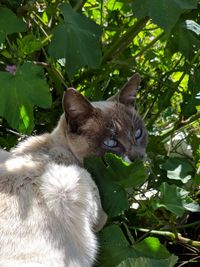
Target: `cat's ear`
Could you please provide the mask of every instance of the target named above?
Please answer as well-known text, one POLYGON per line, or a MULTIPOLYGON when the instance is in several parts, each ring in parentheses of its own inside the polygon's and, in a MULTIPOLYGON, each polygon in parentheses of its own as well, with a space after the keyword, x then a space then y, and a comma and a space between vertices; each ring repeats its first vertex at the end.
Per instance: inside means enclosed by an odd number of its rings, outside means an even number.
POLYGON ((70 124, 73 129, 73 131, 86 121, 93 113, 94 108, 93 107, 87 99, 76 90, 73 88, 68 88, 64 93, 62 103, 65 114, 67 120, 70 124))
POLYGON ((136 95, 138 91, 141 79, 139 74, 137 73, 135 73, 125 84, 117 94, 109 98, 108 101, 117 101, 126 105, 133 104, 135 101, 136 95))

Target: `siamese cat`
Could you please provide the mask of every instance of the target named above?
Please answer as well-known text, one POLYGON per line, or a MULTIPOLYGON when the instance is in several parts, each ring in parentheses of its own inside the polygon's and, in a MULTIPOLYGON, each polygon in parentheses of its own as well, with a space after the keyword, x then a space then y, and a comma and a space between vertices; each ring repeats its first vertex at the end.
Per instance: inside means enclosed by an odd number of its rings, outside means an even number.
POLYGON ((107 152, 115 153, 128 160, 132 160, 136 157, 144 155, 147 142, 147 134, 143 122, 132 105, 140 82, 139 74, 135 74, 124 86, 120 92, 106 101, 91 103, 77 91, 71 87, 63 94, 63 105, 64 113, 52 133, 31 137, 21 143, 9 153, 8 159, 0 163, 0 267, 29 267, 33 266, 48 267, 91 267, 94 263, 98 248, 95 232, 100 230, 106 222, 107 217, 102 208, 98 190, 91 176, 83 167, 83 161, 85 157, 93 155, 102 156, 107 152))

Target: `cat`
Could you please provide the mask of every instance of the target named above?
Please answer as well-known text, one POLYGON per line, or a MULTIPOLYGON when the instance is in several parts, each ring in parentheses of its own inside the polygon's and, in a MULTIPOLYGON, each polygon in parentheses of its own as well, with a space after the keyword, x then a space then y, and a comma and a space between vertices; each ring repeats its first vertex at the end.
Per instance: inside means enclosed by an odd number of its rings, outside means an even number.
POLYGON ((38 136, 29 137, 12 149, 7 160, 3 161, 0 165, 0 267, 17 267, 21 266, 28 267, 34 266, 49 267, 91 267, 95 262, 98 249, 98 244, 95 232, 99 231, 106 224, 107 216, 102 207, 98 189, 89 173, 85 170, 83 164, 84 158, 91 155, 102 156, 108 151, 119 155, 126 160, 132 160, 138 156, 144 156, 147 143, 147 134, 144 124, 132 104, 135 100, 135 96, 140 83, 140 75, 135 73, 116 95, 111 97, 107 101, 90 102, 75 89, 69 88, 64 94, 62 103, 64 112, 52 133, 48 133, 38 136))

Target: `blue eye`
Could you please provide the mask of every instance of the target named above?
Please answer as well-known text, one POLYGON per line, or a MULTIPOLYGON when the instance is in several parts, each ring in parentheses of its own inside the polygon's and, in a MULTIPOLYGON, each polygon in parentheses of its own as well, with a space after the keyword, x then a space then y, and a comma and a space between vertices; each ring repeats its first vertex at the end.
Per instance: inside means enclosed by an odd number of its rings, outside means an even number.
POLYGON ((142 130, 143 129, 139 128, 135 131, 135 139, 137 140, 141 138, 142 136, 142 130))
POLYGON ((112 148, 117 147, 118 143, 115 139, 107 138, 109 139, 105 139, 103 143, 104 143, 105 146, 112 148))

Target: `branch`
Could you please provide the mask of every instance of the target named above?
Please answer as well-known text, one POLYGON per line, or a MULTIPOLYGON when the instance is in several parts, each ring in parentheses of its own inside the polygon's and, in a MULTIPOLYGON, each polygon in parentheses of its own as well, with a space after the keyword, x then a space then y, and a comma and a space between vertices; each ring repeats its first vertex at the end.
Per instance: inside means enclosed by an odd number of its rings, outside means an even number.
POLYGON ((161 136, 161 140, 163 140, 172 135, 175 131, 179 131, 186 126, 189 125, 199 119, 200 119, 200 112, 197 112, 197 113, 189 118, 189 119, 182 122, 175 123, 174 127, 168 131, 168 132, 161 136))
POLYGON ((144 232, 146 233, 158 235, 166 237, 172 240, 172 241, 179 242, 183 244, 192 245, 192 246, 200 248, 200 241, 191 240, 191 239, 183 237, 182 235, 178 233, 178 235, 175 234, 169 231, 165 231, 151 230, 143 228, 134 228, 142 232, 144 232))
POLYGON ((147 23, 149 19, 147 16, 146 18, 139 19, 134 26, 127 30, 127 32, 122 35, 122 37, 116 40, 105 53, 102 60, 102 63, 104 63, 123 51, 128 47, 134 38, 136 36, 137 36, 140 31, 144 28, 147 23))

